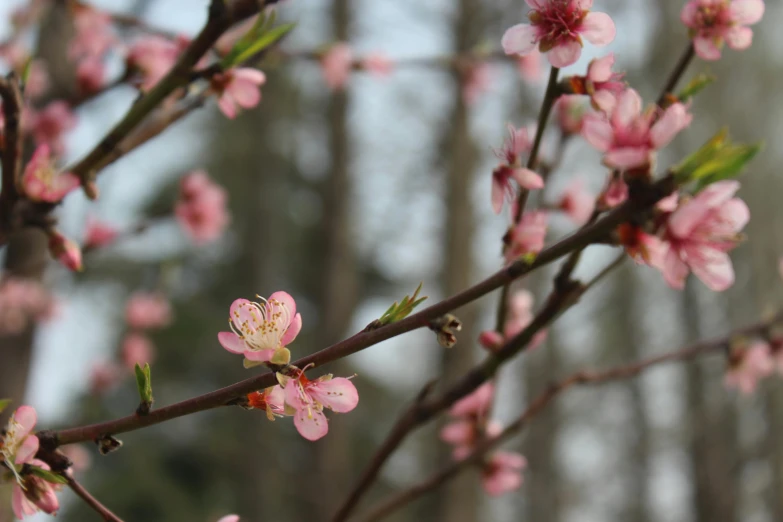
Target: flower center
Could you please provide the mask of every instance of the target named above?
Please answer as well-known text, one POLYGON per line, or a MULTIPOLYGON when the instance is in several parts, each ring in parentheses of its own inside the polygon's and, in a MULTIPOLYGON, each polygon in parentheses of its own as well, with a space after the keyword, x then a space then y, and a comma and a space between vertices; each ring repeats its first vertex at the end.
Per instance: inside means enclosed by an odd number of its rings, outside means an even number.
POLYGON ((274 299, 267 300, 259 296, 263 303, 247 302, 239 306, 240 310, 236 310, 231 322, 232 329, 254 350, 275 349, 281 347, 281 340, 288 328, 291 319, 289 310, 285 304, 274 299))
POLYGON ((571 0, 552 0, 545 6, 538 10, 531 11, 528 16, 531 22, 537 29, 537 35, 540 42, 539 48, 541 52, 545 52, 566 40, 579 39, 577 31, 588 12, 581 9, 571 0))

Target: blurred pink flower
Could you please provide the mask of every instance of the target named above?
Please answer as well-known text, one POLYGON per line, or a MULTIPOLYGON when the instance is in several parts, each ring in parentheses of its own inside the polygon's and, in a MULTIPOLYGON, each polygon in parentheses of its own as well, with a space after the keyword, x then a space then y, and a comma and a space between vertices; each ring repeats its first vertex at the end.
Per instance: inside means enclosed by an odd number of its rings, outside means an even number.
POLYGON ((604 190, 599 199, 602 206, 609 208, 613 208, 625 202, 628 196, 628 186, 622 178, 621 176, 616 176, 612 174, 607 186, 604 190))
POLYGON ((689 29, 697 55, 705 60, 718 60, 721 56, 721 52, 724 42, 731 48, 737 50, 747 49, 752 44, 753 32, 748 26, 758 23, 764 15, 765 5, 763 0, 689 0, 681 12, 681 20, 689 29))
POLYGON ((143 368, 146 363, 152 363, 155 357, 155 349, 151 340, 145 335, 138 333, 128 333, 123 340, 121 350, 122 361, 129 370, 133 371, 137 363, 143 368))
POLYGON ((140 38, 132 44, 126 58, 127 69, 138 71, 141 75, 140 89, 147 92, 158 83, 171 69, 182 52, 188 45, 187 39, 181 37, 176 40, 171 40, 155 35, 148 35, 140 38))
POLYGON ((51 255, 61 264, 72 271, 80 271, 83 269, 82 260, 82 254, 78 245, 58 232, 50 232, 48 247, 51 255))
MULTIPOLYGON (((54 516, 59 508, 59 502, 54 492, 62 486, 48 482, 42 478, 31 473, 23 476, 20 483, 14 484, 12 495, 12 506, 15 516, 20 520, 27 516, 34 515, 40 511, 54 516)), ((32 459, 25 463, 49 471, 49 465, 39 459, 32 459)))
POLYGON ((374 75, 381 77, 385 77, 392 73, 394 66, 394 62, 387 56, 383 53, 379 52, 373 52, 367 54, 361 61, 361 68, 366 71, 374 75))
POLYGON ((166 327, 171 321, 171 307, 167 298, 162 294, 155 292, 136 292, 129 299, 126 304, 125 313, 125 318, 129 328, 140 330, 166 327))
POLYGON ((238 515, 232 514, 220 518, 217 522, 239 522, 240 518, 238 515))
POLYGON ((350 46, 344 42, 339 42, 330 47, 321 58, 321 68, 324 79, 328 87, 333 90, 343 89, 346 85, 350 77, 353 59, 353 53, 350 46))
POLYGON ((67 132, 75 128, 77 121, 76 117, 66 102, 62 101, 53 101, 40 111, 33 113, 29 123, 31 129, 31 133, 37 145, 48 145, 55 156, 61 155, 64 150, 63 135, 67 132))
POLYGON ((561 130, 566 135, 581 134, 585 111, 585 104, 582 97, 578 95, 563 95, 558 98, 554 107, 557 120, 561 130))
POLYGON ((196 170, 184 176, 181 182, 180 191, 180 198, 175 207, 175 214, 178 221, 185 231, 196 244, 201 244, 215 240, 220 236, 231 220, 226 207, 227 196, 224 189, 212 181, 204 171, 196 170))
POLYGON ((542 56, 536 47, 532 52, 517 58, 517 67, 521 77, 524 80, 533 83, 539 82, 543 77, 542 56))
POLYGON ((22 180, 22 187, 25 194, 30 200, 54 203, 58 202, 66 195, 80 185, 80 179, 71 172, 59 172, 55 169, 48 144, 44 143, 38 146, 25 167, 22 180))
POLYGON ((476 388, 473 392, 454 403, 449 411, 450 415, 455 417, 470 416, 482 418, 488 413, 491 406, 495 390, 493 382, 489 381, 476 388))
POLYGON ((14 277, 4 279, 0 284, 0 336, 4 335, 21 333, 30 323, 50 319, 55 312, 55 303, 53 297, 43 285, 36 281, 14 277))
POLYGON ((244 355, 246 360, 260 363, 271 360, 276 351, 289 345, 300 332, 302 325, 301 315, 297 313, 295 300, 287 292, 279 291, 274 293, 267 299, 261 298, 261 303, 252 302, 245 299, 237 299, 230 306, 229 323, 233 332, 220 332, 217 337, 221 345, 229 352, 244 355))
POLYGON ((592 6, 593 0, 525 0, 532 10, 528 15, 531 24, 518 24, 507 30, 502 39, 502 46, 506 54, 526 55, 537 49, 542 53, 546 53, 550 64, 554 67, 562 68, 575 63, 581 55, 583 37, 595 45, 602 46, 609 44, 614 40, 616 30, 614 22, 606 13, 588 11, 592 6))
POLYGON ((84 248, 97 248, 105 246, 115 241, 119 235, 119 232, 113 227, 97 220, 89 216, 86 223, 86 233, 84 243, 84 248))
POLYGON ((266 82, 266 75, 260 70, 249 68, 235 68, 216 75, 210 80, 211 88, 219 95, 218 106, 225 116, 231 119, 235 118, 240 108, 248 109, 257 106, 261 100, 260 86, 266 82))
POLYGON ((495 155, 503 161, 492 171, 492 178, 491 199, 493 210, 497 215, 501 211, 505 200, 515 200, 515 191, 511 182, 512 178, 523 188, 530 190, 543 188, 544 182, 541 176, 531 170, 521 166, 521 155, 530 151, 532 144, 527 127, 516 129, 509 123, 508 128, 509 135, 501 149, 495 151, 495 155))
POLYGON ((0 433, 0 455, 6 465, 19 480, 18 467, 31 461, 39 449, 39 439, 32 433, 37 421, 37 412, 33 407, 24 405, 18 408, 11 416, 5 430, 0 433))
POLYGON ((85 58, 102 58, 117 41, 116 37, 113 32, 111 16, 107 13, 91 7, 83 3, 74 4, 72 9, 75 34, 70 44, 69 54, 72 59, 77 60, 85 58))
POLYGON ((506 261, 509 263, 522 256, 530 254, 537 254, 543 249, 547 230, 548 214, 544 211, 533 211, 525 213, 519 221, 510 232, 508 248, 506 248, 505 255, 506 261))
POLYGON ((734 354, 730 365, 725 374, 724 383, 726 387, 739 390, 742 394, 749 395, 754 393, 760 380, 772 374, 775 368, 775 363, 771 354, 769 345, 764 342, 757 341, 745 348, 738 354, 734 354))
POLYGON ((286 404, 296 410, 294 417, 294 424, 301 436, 310 441, 318 440, 328 433, 328 422, 326 417, 323 413, 323 409, 327 408, 338 413, 346 413, 352 411, 358 404, 359 398, 358 391, 348 378, 334 378, 329 374, 312 381, 305 376, 304 372, 300 371, 297 377, 289 378, 284 388, 286 404))
POLYGON ((564 212, 571 220, 580 225, 586 223, 592 214, 595 206, 595 199, 584 187, 584 183, 581 178, 573 177, 564 191, 557 207, 564 212))
POLYGON ((518 489, 522 483, 522 470, 528 465, 525 457, 517 453, 500 451, 492 454, 484 466, 482 476, 483 486, 486 492, 492 496, 499 496, 505 493, 518 489))
POLYGON ((494 72, 492 66, 485 62, 475 62, 466 68, 463 75, 462 82, 462 95, 465 103, 470 106, 475 104, 481 96, 489 91, 494 81, 494 72))
POLYGON ((585 116, 582 134, 586 140, 598 150, 605 153, 604 164, 611 168, 626 170, 637 168, 647 167, 653 164, 657 150, 663 148, 682 130, 690 124, 692 116, 682 103, 675 103, 669 107, 656 118, 657 110, 653 105, 642 113, 642 98, 632 89, 628 89, 618 96, 616 104, 609 115, 597 114, 589 114, 585 116))
POLYGON ((585 80, 585 85, 586 93, 590 96, 593 107, 597 110, 607 113, 611 113, 615 106, 617 97, 621 95, 626 89, 626 83, 623 81, 624 73, 617 73, 612 71, 615 61, 614 53, 611 53, 601 58, 595 59, 590 62, 585 80))
POLYGON ((87 58, 80 60, 76 68, 76 81, 78 89, 81 94, 92 94, 98 91, 103 87, 105 79, 105 66, 102 60, 95 58, 87 58))
POLYGON ((92 366, 89 377, 90 391, 93 395, 100 396, 116 386, 125 374, 117 365, 112 362, 97 362, 92 366))
POLYGON ((713 183, 692 198, 680 203, 679 207, 669 215, 666 224, 661 255, 655 264, 671 287, 678 289, 684 288, 686 276, 690 270, 709 288, 714 291, 723 291, 734 283, 734 273, 731 260, 727 253, 735 247, 739 241, 739 233, 750 219, 750 212, 747 206, 741 199, 733 197, 739 187, 739 182, 731 180, 713 183))

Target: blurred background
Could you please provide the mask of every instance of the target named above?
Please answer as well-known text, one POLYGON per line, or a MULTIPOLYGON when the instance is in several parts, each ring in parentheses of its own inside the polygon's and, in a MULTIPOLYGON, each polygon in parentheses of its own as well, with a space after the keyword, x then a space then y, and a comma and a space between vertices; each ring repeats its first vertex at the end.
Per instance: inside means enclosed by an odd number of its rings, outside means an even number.
MULTIPOLYGON (((514 62, 495 60, 481 72, 486 81, 477 96, 465 95, 466 72, 438 59, 479 48, 498 49, 503 30, 523 20, 528 8, 522 0, 295 0, 281 4, 279 17, 299 24, 282 46, 288 52, 312 51, 336 41, 348 41, 358 57, 380 50, 397 64, 388 78, 355 71, 345 91, 327 90, 317 61, 302 58, 272 59, 262 66, 268 77, 260 106, 229 122, 212 103, 107 170, 98 181, 102 196, 95 204, 73 193, 58 212, 64 233, 80 239, 89 215, 124 230, 171 208, 181 174, 201 167, 228 190, 232 224, 220 241, 196 249, 170 219, 158 219, 140 235, 85 256, 86 271, 75 276, 50 261, 33 238, 22 253, 1 252, 8 272, 43 278, 58 300, 56 317, 17 335, 0 338, 0 392, 38 408, 41 428, 65 427, 127 415, 138 401, 133 379, 117 376, 97 394, 93 368, 116 360, 125 331, 124 306, 134 290, 160 290, 172 299, 174 322, 151 336, 157 348, 152 369, 156 401, 163 406, 255 375, 216 343, 233 299, 286 290, 295 297, 305 328, 291 348, 296 359, 358 331, 422 281, 431 302, 456 292, 498 270, 507 216, 494 216, 489 203, 490 175, 508 121, 519 127, 534 120, 547 78, 543 63, 539 80, 522 79, 514 62)), ((773 379, 748 399, 722 389, 723 359, 713 359, 659 368, 631 381, 567 392, 510 445, 529 459, 522 489, 493 500, 483 494, 478 473, 468 473, 389 518, 394 520, 577 522, 630 521, 783 521, 783 388, 773 379)), ((444 351, 429 332, 416 332, 385 342, 324 369, 342 375, 354 374, 361 401, 352 414, 331 416, 329 436, 313 444, 300 438, 288 420, 269 423, 262 412, 225 407, 120 436, 124 449, 103 458, 85 444, 91 463, 82 477, 86 487, 127 522, 209 522, 231 512, 248 522, 325 521, 345 497, 398 415, 426 381, 443 374, 439 387, 449 383, 482 357, 474 339, 493 322, 495 294, 457 312, 464 325, 456 348, 444 351)), ((685 77, 708 71, 719 79, 693 103, 694 123, 660 158, 661 167, 678 160, 726 124, 737 141, 766 140, 767 147, 744 177, 741 195, 752 209, 747 242, 734 252, 737 282, 729 292, 713 294, 695 280, 682 293, 667 288, 658 272, 628 263, 552 327, 545 345, 502 369, 495 416, 508 423, 550 381, 582 367, 604 367, 667 351, 696 339, 717 336, 762 317, 783 304, 777 261, 783 250, 779 176, 782 105, 775 102, 781 90, 783 4, 770 1, 750 51, 726 53, 719 63, 694 62, 685 77)), ((652 101, 688 41, 678 15, 684 1, 600 0, 593 8, 611 13, 619 32, 611 47, 629 83, 652 101)), ((419 430, 390 461, 363 506, 416 482, 449 461, 449 448, 437 439, 438 422, 419 430)), ((193 36, 205 21, 207 0, 104 0, 93 5, 137 17, 153 27, 193 36)), ((123 115, 137 93, 122 85, 78 109, 79 126, 67 138, 66 158, 79 159, 123 115)), ((595 195, 606 181, 599 154, 580 139, 574 139, 542 198, 554 203, 570 179, 580 176, 595 195)), ((63 491, 62 522, 92 521, 97 516, 63 491)), ((608 248, 592 247, 576 275, 591 275, 612 257, 608 248)), ((540 298, 550 289, 552 269, 522 282, 540 298)), ((10 32, 9 15, 22 2, 0 1, 0 37, 10 32)), ((589 59, 607 52, 587 45, 581 60, 562 74, 582 74, 589 59)), ((551 219, 550 238, 562 237, 576 226, 557 215, 551 219)), ((41 47, 57 45, 56 26, 38 34, 41 47)), ((556 140, 546 139, 543 156, 552 155, 556 140)))

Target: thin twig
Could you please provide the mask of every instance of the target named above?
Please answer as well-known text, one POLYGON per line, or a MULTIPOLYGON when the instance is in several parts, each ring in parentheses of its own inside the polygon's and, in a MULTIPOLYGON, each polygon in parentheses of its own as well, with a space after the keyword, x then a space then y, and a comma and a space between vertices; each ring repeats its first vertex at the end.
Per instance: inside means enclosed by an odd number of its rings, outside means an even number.
POLYGON ((70 475, 65 475, 70 489, 95 511, 107 522, 123 522, 123 520, 113 513, 88 492, 85 488, 70 475))
POLYGON ((21 128, 22 111, 24 104, 18 79, 12 71, 6 78, 0 78, 0 97, 3 102, 3 113, 4 119, 2 153, 2 198, 10 203, 18 198, 18 187, 21 175, 23 138, 21 128))
POLYGON ((556 398, 559 394, 576 385, 595 385, 635 377, 647 369, 663 364, 687 360, 706 355, 722 353, 725 347, 735 337, 745 335, 764 335, 774 325, 783 321, 783 311, 772 318, 746 327, 719 338, 694 344, 676 351, 670 352, 644 360, 598 372, 581 370, 550 386, 530 403, 523 413, 496 438, 484 441, 476 447, 468 457, 463 460, 453 462, 423 481, 383 501, 369 512, 360 522, 371 522, 378 521, 424 494, 440 486, 461 472, 480 463, 485 454, 524 429, 533 418, 556 398))
POLYGON ((669 94, 672 94, 677 84, 695 55, 695 50, 692 42, 691 41, 683 53, 669 77, 658 98, 656 104, 661 107, 665 105, 666 99, 669 94))

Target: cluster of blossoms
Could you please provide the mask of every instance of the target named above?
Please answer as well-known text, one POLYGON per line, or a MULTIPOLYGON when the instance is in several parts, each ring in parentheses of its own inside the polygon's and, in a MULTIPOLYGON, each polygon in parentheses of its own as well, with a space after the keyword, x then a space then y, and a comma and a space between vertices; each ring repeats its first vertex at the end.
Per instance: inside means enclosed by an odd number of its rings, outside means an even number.
POLYGON ((213 182, 205 171, 197 170, 185 175, 181 180, 179 198, 174 211, 177 220, 189 237, 197 244, 203 244, 217 239, 228 225, 230 221, 230 216, 226 207, 227 193, 221 186, 213 182))
POLYGON ((229 321, 232 331, 220 332, 217 339, 228 352, 243 355, 245 368, 267 363, 284 366, 283 370, 277 372, 278 385, 247 395, 248 408, 265 410, 270 421, 279 416, 293 416, 296 429, 305 439, 316 441, 328 433, 328 421, 323 412, 324 407, 340 414, 350 412, 358 405, 358 391, 348 378, 333 378, 330 374, 311 380, 304 374, 307 368, 301 369, 289 365, 290 353, 287 346, 294 341, 302 326, 301 314, 297 313, 295 301, 287 292, 274 292, 267 300, 259 296, 260 302, 252 302, 245 299, 237 299, 231 304, 229 321))
POLYGON ((29 324, 50 319, 55 311, 55 303, 51 295, 44 286, 36 281, 19 278, 8 278, 0 282, 0 336, 17 334, 22 332, 29 324))
POLYGON ((12 505, 15 516, 19 519, 32 515, 40 511, 49 514, 55 514, 59 508, 59 502, 55 494, 61 485, 49 482, 34 473, 33 468, 38 468, 49 471, 50 467, 44 462, 35 458, 39 445, 39 439, 31 433, 37 421, 37 415, 35 409, 29 406, 21 406, 12 415, 0 439, 0 463, 10 470, 15 480, 12 493, 12 505))
POLYGON ((734 50, 743 50, 749 48, 752 42, 753 32, 748 26, 758 23, 763 16, 765 9, 764 0, 689 0, 681 12, 681 20, 688 28, 693 41, 694 48, 699 57, 705 60, 718 60, 721 56, 721 51, 724 43, 734 50))
MULTIPOLYGON (((443 441, 453 446, 453 459, 462 460, 470 456, 476 446, 483 440, 495 438, 503 431, 500 424, 488 418, 494 396, 494 383, 488 382, 453 405, 449 413, 454 419, 441 430, 440 437, 443 441)), ((482 481, 484 489, 489 495, 496 496, 518 489, 522 483, 522 471, 527 465, 526 459, 516 452, 497 451, 484 458, 482 465, 482 481)))
POLYGON ((746 395, 752 394, 760 381, 776 372, 783 376, 783 339, 774 339, 770 342, 759 340, 745 344, 741 343, 732 346, 729 356, 729 366, 725 375, 724 383, 726 387, 736 389, 746 395))

